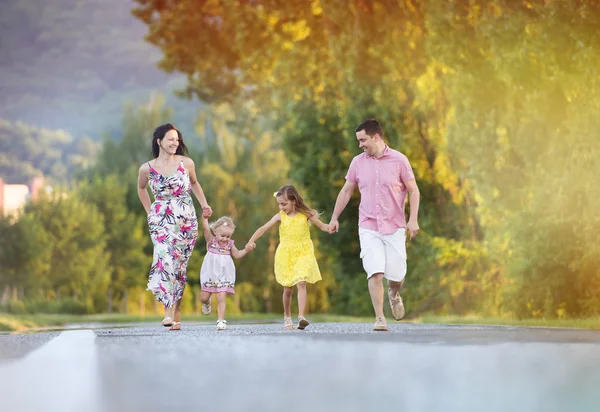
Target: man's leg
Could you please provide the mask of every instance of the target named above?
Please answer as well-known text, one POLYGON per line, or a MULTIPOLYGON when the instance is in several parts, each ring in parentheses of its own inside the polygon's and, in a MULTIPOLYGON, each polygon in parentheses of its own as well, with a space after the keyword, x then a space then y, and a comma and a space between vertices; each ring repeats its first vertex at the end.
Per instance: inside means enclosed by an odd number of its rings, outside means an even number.
POLYGON ((400 290, 403 283, 403 281, 398 282, 392 281, 388 281, 389 285, 388 292, 388 298, 392 312, 393 316, 396 320, 400 320, 404 318, 405 314, 405 308, 400 294, 400 290))
POLYGON ((404 282, 404 280, 398 282, 390 280, 388 281, 389 287, 389 293, 393 296, 395 296, 399 293, 404 282))
POLYGON ((400 229, 395 233, 384 237, 386 260, 386 267, 385 276, 388 280, 388 298, 393 315, 396 320, 401 320, 405 315, 405 308, 400 294, 400 290, 404 282, 406 273, 406 249, 405 244, 406 238, 404 229, 400 229))
POLYGON ((384 315, 383 308, 384 292, 383 281, 385 266, 385 251, 383 242, 380 237, 379 233, 361 228, 359 228, 359 236, 361 248, 361 257, 364 269, 368 278, 368 287, 376 317, 374 328, 377 331, 388 331, 384 315))
POLYGON ((368 286, 376 318, 380 318, 384 317, 383 304, 384 298, 383 277, 383 273, 376 273, 371 276, 368 280, 368 286))

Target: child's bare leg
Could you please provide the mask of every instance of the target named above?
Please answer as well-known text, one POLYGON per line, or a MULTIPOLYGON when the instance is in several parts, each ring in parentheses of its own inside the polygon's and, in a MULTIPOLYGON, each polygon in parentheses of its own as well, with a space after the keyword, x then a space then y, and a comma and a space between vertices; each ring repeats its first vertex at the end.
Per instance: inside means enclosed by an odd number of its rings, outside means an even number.
POLYGON ((202 290, 201 293, 200 299, 203 304, 205 304, 209 303, 210 299, 212 293, 202 290))
POLYGON ((217 302, 217 308, 218 320, 225 320, 226 304, 226 292, 218 292, 217 294, 216 292, 217 302))
POLYGON ((208 315, 210 314, 212 310, 211 303, 211 297, 212 293, 204 290, 201 291, 200 299, 202 303, 202 310, 203 314, 208 315))
POLYGON ((307 295, 306 282, 300 282, 295 286, 297 286, 298 292, 298 301, 299 313, 299 317, 305 317, 306 306, 307 300, 307 295))
POLYGON ((293 292, 293 287, 284 287, 283 298, 284 317, 288 318, 291 317, 291 303, 293 292))

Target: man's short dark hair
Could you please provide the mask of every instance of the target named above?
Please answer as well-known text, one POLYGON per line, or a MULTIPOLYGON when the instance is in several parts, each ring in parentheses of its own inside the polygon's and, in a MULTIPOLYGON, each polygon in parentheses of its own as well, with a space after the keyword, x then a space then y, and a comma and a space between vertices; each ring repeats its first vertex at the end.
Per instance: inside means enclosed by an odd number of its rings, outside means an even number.
POLYGON ((371 137, 375 137, 375 134, 379 134, 382 139, 384 137, 384 133, 382 128, 378 121, 374 119, 368 119, 359 124, 355 130, 355 134, 363 130, 365 131, 365 133, 371 137))

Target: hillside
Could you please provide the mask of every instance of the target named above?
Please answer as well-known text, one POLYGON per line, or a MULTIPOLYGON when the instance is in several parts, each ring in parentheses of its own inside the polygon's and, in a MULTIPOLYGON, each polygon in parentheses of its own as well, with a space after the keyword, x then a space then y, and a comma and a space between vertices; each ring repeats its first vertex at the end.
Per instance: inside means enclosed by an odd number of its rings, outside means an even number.
POLYGON ((129 102, 139 104, 146 102, 154 92, 166 96, 167 104, 175 109, 174 122, 185 131, 192 130, 191 123, 195 117, 199 103, 181 100, 173 95, 173 91, 183 85, 185 81, 182 77, 161 72, 156 66, 161 53, 143 40, 147 28, 131 15, 132 0, 62 0, 21 2, 16 0, 5 0, 0 3, 0 117, 13 122, 19 121, 38 127, 50 129, 63 129, 77 138, 86 135, 96 139, 106 131, 119 135, 123 105, 129 102))
POLYGON ((0 119, 0 176, 7 184, 21 184, 25 183, 34 176, 43 175, 53 184, 67 184, 73 175, 76 169, 87 166, 100 150, 100 144, 86 137, 76 139, 67 132, 60 130, 49 130, 35 127, 18 122, 13 123, 0 119))

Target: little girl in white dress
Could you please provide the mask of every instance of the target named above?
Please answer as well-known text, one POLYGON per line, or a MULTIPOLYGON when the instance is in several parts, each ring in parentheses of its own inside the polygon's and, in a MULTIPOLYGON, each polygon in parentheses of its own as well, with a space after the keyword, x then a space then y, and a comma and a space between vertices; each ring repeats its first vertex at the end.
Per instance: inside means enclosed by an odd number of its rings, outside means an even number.
POLYGON ((200 275, 202 310, 205 315, 211 314, 211 297, 214 292, 217 297, 217 330, 223 330, 227 329, 225 317, 226 307, 226 294, 235 294, 235 288, 236 270, 232 257, 239 259, 243 257, 248 253, 249 249, 238 250, 231 239, 235 226, 231 218, 223 216, 209 226, 208 219, 202 218, 204 235, 207 245, 207 252, 201 268, 200 275))

